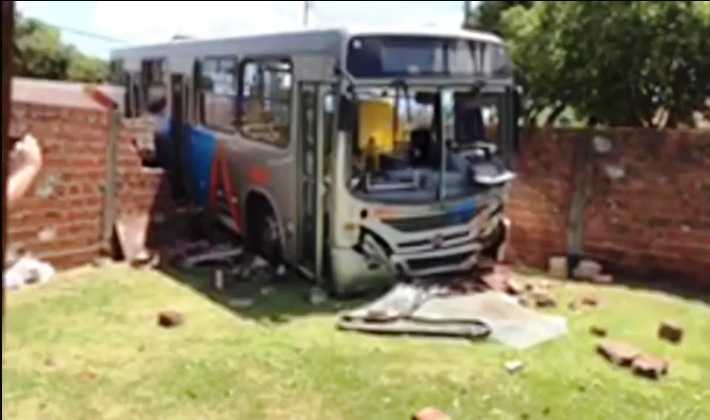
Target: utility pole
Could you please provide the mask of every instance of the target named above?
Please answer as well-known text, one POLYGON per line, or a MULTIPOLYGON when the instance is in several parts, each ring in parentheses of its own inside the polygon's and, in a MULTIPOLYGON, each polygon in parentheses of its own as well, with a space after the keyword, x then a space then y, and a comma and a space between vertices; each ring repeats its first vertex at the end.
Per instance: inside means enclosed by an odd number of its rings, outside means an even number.
POLYGON ((309 22, 310 14, 314 6, 313 1, 303 1, 302 22, 303 27, 307 27, 309 26, 309 22))
MULTIPOLYGON (((7 230, 7 206, 6 193, 8 170, 9 151, 11 147, 8 130, 9 128, 11 95, 10 90, 11 86, 12 62, 13 45, 14 15, 15 1, 2 0, 1 28, 2 36, 2 53, 1 91, 2 99, 1 103, 2 115, 1 135, 2 139, 2 247, 3 258, 2 267, 4 273, 5 265, 6 236, 7 230)), ((2 293, 2 349, 4 354, 5 288, 3 284, 2 293)))
POLYGON ((464 7, 463 14, 463 21, 462 28, 465 29, 469 28, 470 24, 470 20, 472 11, 472 2, 470 1, 463 1, 463 9, 464 7))

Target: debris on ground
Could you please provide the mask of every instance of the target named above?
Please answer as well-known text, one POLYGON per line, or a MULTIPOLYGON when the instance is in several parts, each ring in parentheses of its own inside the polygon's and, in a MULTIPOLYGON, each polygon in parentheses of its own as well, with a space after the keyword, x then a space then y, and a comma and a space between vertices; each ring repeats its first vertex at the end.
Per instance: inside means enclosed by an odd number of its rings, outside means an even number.
POLYGON ((200 241, 188 242, 182 241, 178 242, 170 248, 164 251, 165 257, 174 263, 180 261, 188 256, 198 254, 207 251, 210 247, 210 243, 201 239, 200 241))
POLYGON ((150 224, 150 216, 146 213, 123 213, 118 216, 114 225, 114 229, 121 253, 125 258, 125 260, 132 263, 140 253, 145 251, 148 228, 150 224))
POLYGON ((612 284, 616 281, 615 280, 613 276, 609 274, 599 274, 592 279, 592 283, 593 282, 597 284, 612 284))
POLYGON ((146 249, 142 249, 137 252, 129 262, 131 266, 138 268, 141 267, 148 267, 152 268, 158 266, 160 262, 160 256, 156 253, 152 253, 146 249))
POLYGON ((557 256, 549 258, 548 267, 548 274, 553 277, 564 279, 568 277, 569 273, 568 265, 568 261, 567 257, 563 256, 557 256))
POLYGON ((319 306, 325 303, 328 299, 327 293, 319 287, 314 287, 310 289, 309 296, 309 301, 311 305, 315 306, 319 306))
POLYGON ((684 329, 680 326, 670 322, 663 322, 659 325, 658 332, 658 337, 674 344, 678 344, 682 341, 684 333, 684 329))
POLYGON ((520 296, 517 301, 518 301, 519 304, 524 307, 528 307, 532 306, 532 299, 528 296, 520 296))
POLYGON ((53 266, 46 262, 40 260, 28 253, 26 253, 15 260, 3 273, 3 287, 9 289, 16 289, 35 284, 46 283, 54 276, 56 272, 53 266))
POLYGON ((608 333, 607 329, 604 328, 599 326, 593 326, 591 327, 590 328, 590 333, 598 337, 605 337, 609 334, 608 333))
POLYGON ((437 408, 429 407, 412 416, 411 419, 414 420, 451 420, 451 418, 445 413, 437 408))
POLYGON ((213 287, 218 291, 224 291, 225 287, 225 270, 221 269, 222 268, 218 268, 214 271, 213 276, 213 287))
POLYGON ((260 288, 259 291, 262 296, 268 296, 274 293, 275 289, 273 286, 269 285, 265 285, 260 288))
MULTIPOLYGON (((245 259, 246 260, 239 262, 242 267, 239 277, 242 279, 261 284, 268 283, 274 280, 275 272, 270 264, 264 259, 259 256, 248 255, 245 259)), ((263 290, 261 294, 265 295, 270 294, 273 290, 263 290)))
POLYGON ((668 373, 669 366, 669 362, 662 358, 642 353, 636 348, 626 343, 612 342, 605 342, 598 345, 598 352, 613 364, 622 367, 629 368, 633 374, 650 379, 656 380, 668 373))
POLYGON ((104 267, 108 265, 112 262, 111 258, 103 256, 99 256, 101 257, 94 258, 92 262, 92 266, 99 268, 104 267))
POLYGON ((172 328, 180 326, 185 323, 185 316, 181 312, 173 310, 166 310, 158 313, 157 321, 159 326, 166 328, 172 328))
POLYGON ((508 289, 508 282, 511 278, 511 273, 505 270, 496 267, 491 271, 483 274, 480 279, 483 286, 486 290, 505 293, 508 289))
POLYGON ((518 360, 513 360, 506 362, 504 365, 507 372, 512 374, 520 371, 524 369, 525 365, 524 361, 518 360))
POLYGON ((594 279, 602 274, 602 266, 598 262, 591 260, 585 259, 580 261, 573 271, 573 276, 575 279, 586 280, 590 280, 590 281, 594 279))
POLYGON ((237 309, 246 309, 252 307, 255 303, 254 299, 250 298, 238 298, 234 297, 227 300, 227 305, 232 308, 237 309))
POLYGON ((600 354, 613 364, 624 367, 630 367, 633 361, 641 355, 640 351, 634 347, 625 343, 608 341, 599 344, 597 348, 598 353, 600 354))
POLYGON ((553 295, 549 291, 543 290, 535 290, 531 296, 537 308, 551 308, 557 306, 557 301, 553 295))
MULTIPOLYGON (((488 267, 478 273, 482 291, 490 291, 510 294, 511 295, 521 295, 527 290, 528 286, 517 279, 510 268, 500 265, 493 265, 492 267, 488 267)), ((459 285, 460 292, 464 293, 468 293, 472 292, 474 288, 463 285, 459 285)))
POLYGON ((654 380, 657 380, 668 373, 669 364, 664 358, 649 356, 642 356, 635 359, 631 364, 632 371, 635 375, 654 380))
POLYGON ((197 254, 186 256, 182 262, 182 266, 187 268, 206 263, 224 261, 235 258, 243 254, 243 248, 231 246, 227 244, 219 245, 213 248, 197 254))
POLYGON ((525 292, 525 285, 521 283, 521 282, 514 278, 509 278, 506 285, 507 286, 506 290, 509 294, 516 295, 520 295, 525 292))
POLYGON ((586 306, 591 307, 598 307, 600 304, 600 299, 598 296, 594 295, 586 295, 581 298, 581 303, 586 306))

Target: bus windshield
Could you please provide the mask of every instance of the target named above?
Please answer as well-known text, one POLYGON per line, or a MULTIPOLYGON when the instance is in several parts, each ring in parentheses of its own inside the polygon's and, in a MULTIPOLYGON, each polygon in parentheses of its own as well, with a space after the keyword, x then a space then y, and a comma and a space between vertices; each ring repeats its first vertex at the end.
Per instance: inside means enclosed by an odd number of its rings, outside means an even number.
POLYGON ((397 97, 387 87, 378 92, 374 89, 359 90, 353 98, 341 101, 340 129, 351 133, 353 144, 349 185, 352 191, 362 198, 383 203, 429 203, 444 199, 460 199, 489 187, 484 178, 496 180, 508 175, 500 153, 505 126, 515 123, 507 110, 505 92, 473 92, 467 85, 453 88, 432 87, 410 91, 408 97, 397 97))
POLYGON ((505 48, 501 45, 458 38, 429 36, 391 35, 354 36, 348 43, 346 63, 348 72, 357 79, 392 78, 426 76, 463 76, 510 77, 511 67, 505 48))

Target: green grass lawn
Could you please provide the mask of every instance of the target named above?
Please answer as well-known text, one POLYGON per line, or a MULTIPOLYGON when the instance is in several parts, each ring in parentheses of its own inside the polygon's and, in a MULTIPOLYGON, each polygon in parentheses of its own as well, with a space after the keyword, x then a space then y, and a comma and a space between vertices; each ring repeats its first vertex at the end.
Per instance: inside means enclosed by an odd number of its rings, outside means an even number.
POLYGON ((3 418, 12 419, 322 419, 407 419, 414 411, 436 405, 456 419, 536 418, 623 419, 710 419, 710 308, 706 304, 617 286, 595 290, 591 286, 555 283, 555 293, 562 299, 559 311, 569 317, 570 336, 521 353, 490 343, 456 343, 400 338, 383 338, 334 331, 334 307, 313 308, 303 299, 303 290, 292 286, 279 289, 247 310, 235 311, 160 273, 113 266, 64 274, 48 285, 10 293, 3 354, 3 418), (670 375, 657 383, 634 377, 627 371, 612 367, 595 354, 595 339, 587 332, 591 325, 607 326, 611 335, 671 360, 670 375), (686 340, 678 347, 655 339, 657 323, 664 319, 676 320, 686 328, 686 340), (187 324, 174 330, 156 327, 156 312, 173 308, 186 314, 187 324), (592 290, 604 300, 602 308, 570 311, 565 303, 592 290), (527 368, 516 374, 508 374, 503 365, 510 359, 523 359, 527 368))

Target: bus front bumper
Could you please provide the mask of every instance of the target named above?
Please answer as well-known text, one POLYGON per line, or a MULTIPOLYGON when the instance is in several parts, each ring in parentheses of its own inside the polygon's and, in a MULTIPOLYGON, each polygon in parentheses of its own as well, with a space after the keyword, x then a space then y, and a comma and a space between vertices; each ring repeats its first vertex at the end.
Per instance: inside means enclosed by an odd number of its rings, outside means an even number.
POLYGON ((364 291, 379 287, 388 287, 400 280, 454 275, 470 271, 475 268, 483 251, 493 248, 504 247, 510 223, 507 219, 503 218, 497 221, 503 232, 494 230, 487 235, 481 237, 480 232, 469 231, 466 236, 457 240, 446 242, 439 247, 429 246, 422 246, 417 249, 397 247, 389 255, 376 240, 365 240, 364 251, 351 248, 331 248, 330 253, 333 287, 337 294, 345 295, 364 291))

